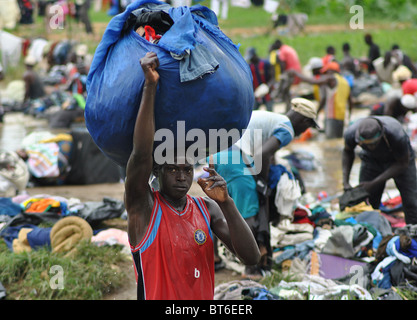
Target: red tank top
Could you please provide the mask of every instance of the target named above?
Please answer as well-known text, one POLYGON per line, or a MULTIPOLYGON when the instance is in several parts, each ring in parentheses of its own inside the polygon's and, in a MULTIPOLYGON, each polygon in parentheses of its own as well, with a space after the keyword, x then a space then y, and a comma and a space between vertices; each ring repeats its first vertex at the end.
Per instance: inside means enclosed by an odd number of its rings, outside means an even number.
POLYGON ((135 272, 138 288, 138 299, 155 300, 212 300, 214 295, 214 253, 212 235, 210 227, 210 217, 204 199, 187 196, 187 203, 183 211, 179 212, 172 208, 159 192, 154 192, 154 204, 148 228, 142 241, 135 247, 131 246, 132 253, 135 266, 135 272))

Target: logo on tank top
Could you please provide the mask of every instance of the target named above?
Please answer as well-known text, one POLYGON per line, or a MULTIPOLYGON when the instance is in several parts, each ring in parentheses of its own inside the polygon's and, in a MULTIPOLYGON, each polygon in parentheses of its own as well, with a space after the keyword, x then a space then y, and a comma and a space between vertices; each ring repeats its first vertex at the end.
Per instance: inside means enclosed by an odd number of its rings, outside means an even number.
POLYGON ((194 233, 194 239, 198 245, 202 245, 206 242, 207 238, 205 232, 203 230, 199 229, 197 229, 194 233))

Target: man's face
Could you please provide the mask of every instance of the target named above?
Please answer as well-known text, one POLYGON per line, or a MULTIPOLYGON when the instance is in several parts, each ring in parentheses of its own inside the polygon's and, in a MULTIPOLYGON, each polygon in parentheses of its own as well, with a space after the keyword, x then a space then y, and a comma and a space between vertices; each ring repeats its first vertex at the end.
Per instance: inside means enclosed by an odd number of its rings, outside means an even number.
POLYGON ((185 163, 181 163, 165 164, 160 167, 159 174, 160 191, 164 194, 168 196, 173 199, 179 199, 185 196, 188 192, 191 187, 193 181, 194 171, 194 166, 186 162, 185 163))
POLYGON ((380 138, 379 140, 372 142, 369 143, 361 142, 359 144, 362 148, 366 150, 373 151, 376 149, 379 144, 381 140, 380 138))
POLYGON ((300 114, 296 113, 297 115, 297 121, 294 121, 293 125, 295 136, 298 136, 304 132, 309 128, 311 127, 315 127, 315 123, 314 123, 313 119, 306 117, 300 114))
POLYGON ((314 68, 316 69, 312 69, 312 74, 315 75, 320 75, 321 73, 321 68, 314 68))

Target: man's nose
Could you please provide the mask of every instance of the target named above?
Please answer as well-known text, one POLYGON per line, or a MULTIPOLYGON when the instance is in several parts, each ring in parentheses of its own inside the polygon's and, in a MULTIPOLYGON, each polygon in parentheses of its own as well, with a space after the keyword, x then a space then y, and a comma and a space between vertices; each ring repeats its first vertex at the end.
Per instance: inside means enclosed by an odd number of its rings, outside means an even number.
POLYGON ((179 170, 177 174, 177 179, 180 180, 185 180, 185 175, 184 171, 180 170, 179 170))

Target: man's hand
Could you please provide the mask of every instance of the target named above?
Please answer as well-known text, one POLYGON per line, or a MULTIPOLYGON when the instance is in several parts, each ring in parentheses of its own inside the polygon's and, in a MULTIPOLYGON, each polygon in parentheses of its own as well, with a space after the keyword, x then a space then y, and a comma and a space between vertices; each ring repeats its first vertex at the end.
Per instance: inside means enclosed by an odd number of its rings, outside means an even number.
POLYGON ((145 82, 149 84, 157 84, 159 80, 159 74, 156 70, 159 66, 159 60, 156 53, 152 52, 147 52, 145 56, 139 60, 145 76, 145 82))
POLYGON ((206 167, 203 169, 209 173, 209 177, 205 178, 198 179, 198 183, 206 194, 209 197, 215 201, 220 203, 225 202, 229 198, 226 181, 215 171, 214 167, 213 158, 212 154, 209 159, 209 168, 206 167))
POLYGON ((351 183, 343 183, 344 192, 345 191, 347 191, 353 189, 351 185, 349 184, 351 183))
POLYGON ((375 182, 371 181, 366 181, 361 183, 357 186, 360 187, 364 188, 363 189, 369 193, 373 192, 372 191, 376 186, 375 182))

